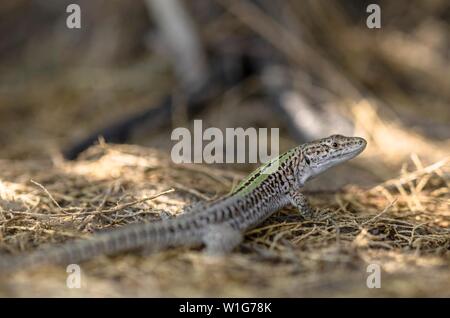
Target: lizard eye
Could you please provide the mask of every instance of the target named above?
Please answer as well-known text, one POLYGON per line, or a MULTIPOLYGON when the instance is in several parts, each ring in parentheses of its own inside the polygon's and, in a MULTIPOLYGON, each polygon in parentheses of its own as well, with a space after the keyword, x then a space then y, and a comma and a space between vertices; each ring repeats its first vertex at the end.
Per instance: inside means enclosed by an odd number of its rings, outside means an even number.
POLYGON ((338 146, 338 145, 335 141, 332 145, 333 148, 337 148, 338 146))

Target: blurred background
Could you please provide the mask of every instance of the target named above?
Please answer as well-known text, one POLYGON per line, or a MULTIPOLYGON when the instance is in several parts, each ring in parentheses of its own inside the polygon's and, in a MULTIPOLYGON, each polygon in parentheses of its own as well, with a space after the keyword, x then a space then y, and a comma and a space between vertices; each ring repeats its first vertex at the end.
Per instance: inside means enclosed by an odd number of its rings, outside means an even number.
POLYGON ((414 152, 428 161, 438 160, 448 155, 450 131, 450 45, 449 41, 450 3, 444 0, 422 1, 378 1, 381 11, 381 28, 368 29, 366 23, 370 1, 269 1, 124 1, 108 0, 85 1, 21 0, 1 2, 0 8, 0 157, 14 159, 48 159, 108 127, 114 130, 115 125, 161 105, 168 96, 172 98, 173 110, 169 119, 146 118, 118 138, 121 142, 149 145, 169 150, 172 145, 170 134, 172 128, 189 124, 189 99, 192 94, 211 96, 194 115, 217 127, 281 127, 282 149, 297 143, 334 133, 358 134, 368 138, 370 146, 365 154, 381 178, 394 171, 414 152), (81 7, 81 29, 68 29, 66 7, 73 2, 81 7), (204 83, 218 83, 216 91, 204 87, 204 83))

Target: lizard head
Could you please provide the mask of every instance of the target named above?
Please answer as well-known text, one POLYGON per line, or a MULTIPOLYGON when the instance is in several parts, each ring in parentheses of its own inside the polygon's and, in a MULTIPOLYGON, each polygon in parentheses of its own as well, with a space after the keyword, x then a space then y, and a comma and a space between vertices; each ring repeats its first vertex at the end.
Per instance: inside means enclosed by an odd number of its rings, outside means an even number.
POLYGON ((342 162, 352 159, 362 152, 365 148, 367 143, 363 138, 357 137, 348 137, 340 135, 334 135, 305 144, 302 152, 304 156, 304 160, 311 170, 312 177, 342 162))

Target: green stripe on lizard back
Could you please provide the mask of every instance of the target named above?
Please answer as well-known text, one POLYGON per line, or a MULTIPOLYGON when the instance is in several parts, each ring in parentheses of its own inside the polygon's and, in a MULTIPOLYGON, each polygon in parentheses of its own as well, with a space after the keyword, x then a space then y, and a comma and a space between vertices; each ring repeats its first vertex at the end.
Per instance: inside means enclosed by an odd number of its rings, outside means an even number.
POLYGON ((246 195, 254 189, 272 173, 277 170, 276 168, 288 159, 295 150, 295 148, 286 152, 279 156, 272 159, 258 168, 243 180, 231 191, 231 195, 246 195), (275 170, 270 170, 268 169, 273 169, 275 170))

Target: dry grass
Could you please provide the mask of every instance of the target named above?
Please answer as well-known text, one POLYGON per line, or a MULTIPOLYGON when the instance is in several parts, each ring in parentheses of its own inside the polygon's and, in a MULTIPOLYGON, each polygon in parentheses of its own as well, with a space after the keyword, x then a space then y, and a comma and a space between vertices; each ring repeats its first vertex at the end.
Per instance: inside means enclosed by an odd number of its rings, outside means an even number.
MULTIPOLYGON (((418 172, 411 171, 371 189, 349 186, 337 192, 308 191, 313 205, 317 210, 317 216, 311 221, 302 220, 293 209, 287 208, 274 215, 258 228, 247 233, 245 243, 231 255, 221 259, 210 259, 197 250, 177 249, 151 255, 131 254, 99 258, 82 264, 83 274, 83 287, 77 291, 65 287, 66 274, 64 268, 54 267, 18 273, 2 279, 0 291, 3 296, 290 296, 448 296, 450 227, 448 164, 439 164, 418 172), (374 290, 366 288, 366 266, 371 263, 382 264, 382 289, 374 290)), ((162 210, 175 215, 187 203, 224 194, 242 175, 237 173, 200 166, 176 166, 164 155, 154 150, 133 146, 100 145, 91 149, 75 162, 0 161, 1 178, 0 189, 0 238, 3 253, 16 253, 29 251, 41 245, 57 243, 88 235, 92 232, 136 222, 151 222, 160 219, 162 210)))

